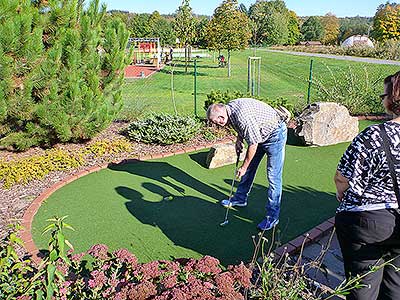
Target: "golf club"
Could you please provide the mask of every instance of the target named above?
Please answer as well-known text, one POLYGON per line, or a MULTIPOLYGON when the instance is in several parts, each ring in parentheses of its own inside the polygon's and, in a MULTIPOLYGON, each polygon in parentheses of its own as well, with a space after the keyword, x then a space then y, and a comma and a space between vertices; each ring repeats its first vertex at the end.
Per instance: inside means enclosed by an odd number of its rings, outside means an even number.
MULTIPOLYGON (((240 152, 237 152, 237 158, 235 167, 234 171, 234 175, 233 178, 230 192, 228 200, 230 201, 233 193, 234 184, 235 184, 238 167, 239 162, 240 158, 240 152)), ((226 226, 229 222, 228 217, 229 211, 231 207, 229 204, 226 210, 224 222, 220 223, 220 226, 226 226)))

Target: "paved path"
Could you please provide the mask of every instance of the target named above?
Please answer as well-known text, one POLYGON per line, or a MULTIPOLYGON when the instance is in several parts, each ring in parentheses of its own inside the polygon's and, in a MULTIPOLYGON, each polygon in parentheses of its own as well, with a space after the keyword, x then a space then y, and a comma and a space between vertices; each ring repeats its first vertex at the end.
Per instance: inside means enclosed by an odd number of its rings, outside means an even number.
MULTIPOLYGON (((333 290, 341 284, 345 279, 342 254, 337 239, 336 234, 332 234, 332 229, 324 234, 321 238, 305 246, 302 255, 302 263, 307 266, 305 269, 309 277, 333 290)), ((333 299, 344 299, 344 297, 337 296, 333 299)))
POLYGON ((318 53, 297 52, 291 51, 286 51, 267 49, 257 49, 257 51, 265 51, 272 52, 285 53, 293 55, 303 56, 316 57, 326 58, 351 61, 362 62, 376 64, 396 65, 400 65, 400 61, 387 60, 371 58, 364 57, 346 56, 334 55, 318 53))

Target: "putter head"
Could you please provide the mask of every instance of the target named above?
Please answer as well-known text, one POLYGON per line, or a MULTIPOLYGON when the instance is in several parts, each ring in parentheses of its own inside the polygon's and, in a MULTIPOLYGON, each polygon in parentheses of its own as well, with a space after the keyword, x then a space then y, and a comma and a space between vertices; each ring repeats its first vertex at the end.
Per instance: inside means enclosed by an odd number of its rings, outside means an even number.
POLYGON ((229 222, 228 220, 223 221, 225 222, 220 223, 221 228, 222 227, 226 226, 229 222))

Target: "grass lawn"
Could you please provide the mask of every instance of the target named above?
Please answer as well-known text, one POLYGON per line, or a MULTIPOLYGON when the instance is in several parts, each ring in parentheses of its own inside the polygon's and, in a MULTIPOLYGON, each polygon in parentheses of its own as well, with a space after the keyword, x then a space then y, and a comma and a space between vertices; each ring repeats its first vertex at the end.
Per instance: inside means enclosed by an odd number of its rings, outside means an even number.
MULTIPOLYGON (((159 72, 146 79, 137 79, 129 81, 123 86, 123 97, 125 105, 125 112, 134 116, 139 112, 147 112, 151 111, 173 113, 174 109, 171 90, 171 82, 173 82, 174 97, 178 113, 185 114, 194 114, 193 81, 193 62, 188 70, 188 74, 184 72, 184 63, 177 58, 172 79, 171 72, 172 66, 167 66, 159 72)), ((288 54, 269 52, 259 49, 255 55, 261 57, 261 96, 272 99, 283 97, 292 103, 306 103, 309 71, 310 57, 292 55, 288 54)), ((230 78, 227 77, 227 68, 217 68, 217 61, 213 62, 213 58, 198 58, 197 95, 197 111, 200 116, 204 116, 203 106, 207 95, 212 90, 237 90, 247 93, 247 58, 254 55, 252 50, 232 52, 232 73, 230 78)), ((364 66, 368 71, 368 75, 381 82, 384 77, 398 71, 398 66, 372 64, 314 57, 314 78, 328 80, 333 80, 330 70, 334 73, 343 72, 352 66, 354 72, 363 72, 364 66)), ((311 101, 316 101, 316 91, 312 90, 311 101)))
MULTIPOLYGON (((224 265, 250 260, 253 252, 252 235, 257 234, 256 225, 263 217, 267 184, 265 178, 265 160, 260 166, 247 207, 231 210, 229 217, 230 223, 225 227, 218 226, 224 220, 225 210, 218 204, 219 200, 226 198, 229 193, 234 165, 210 170, 203 166, 207 150, 197 152, 113 167, 85 176, 56 191, 41 207, 34 219, 32 227, 33 238, 39 248, 45 248, 49 237, 40 235, 49 217, 69 215, 66 222, 72 225, 77 231, 67 231, 67 236, 78 252, 85 251, 93 244, 104 243, 112 249, 126 248, 136 255, 142 262, 175 257, 199 257, 207 254, 219 258, 224 265), (172 194, 173 200, 163 199, 172 194)), ((287 146, 283 183, 284 187, 281 216, 279 226, 279 239, 283 243, 301 234, 334 215, 337 204, 335 197, 335 190, 332 178, 338 161, 348 144, 344 143, 338 145, 323 147, 311 147, 287 146)), ((361 128, 371 123, 363 122, 361 128)))

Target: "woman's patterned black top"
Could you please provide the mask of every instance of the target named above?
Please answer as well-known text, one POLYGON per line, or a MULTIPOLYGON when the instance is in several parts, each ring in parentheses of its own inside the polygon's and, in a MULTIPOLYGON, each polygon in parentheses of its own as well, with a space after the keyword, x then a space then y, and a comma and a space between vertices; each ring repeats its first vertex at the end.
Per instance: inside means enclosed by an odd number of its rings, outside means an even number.
MULTIPOLYGON (((345 177, 349 180, 350 187, 345 191, 343 199, 336 212, 345 211, 360 211, 375 210, 387 208, 399 208, 393 187, 393 182, 390 174, 386 157, 379 132, 380 129, 378 125, 372 125, 364 130, 357 136, 346 150, 339 163, 337 170, 345 177)), ((390 146, 392 154, 397 161, 395 167, 398 182, 400 185, 400 123, 390 121, 385 123, 385 128, 390 140, 390 146)))

